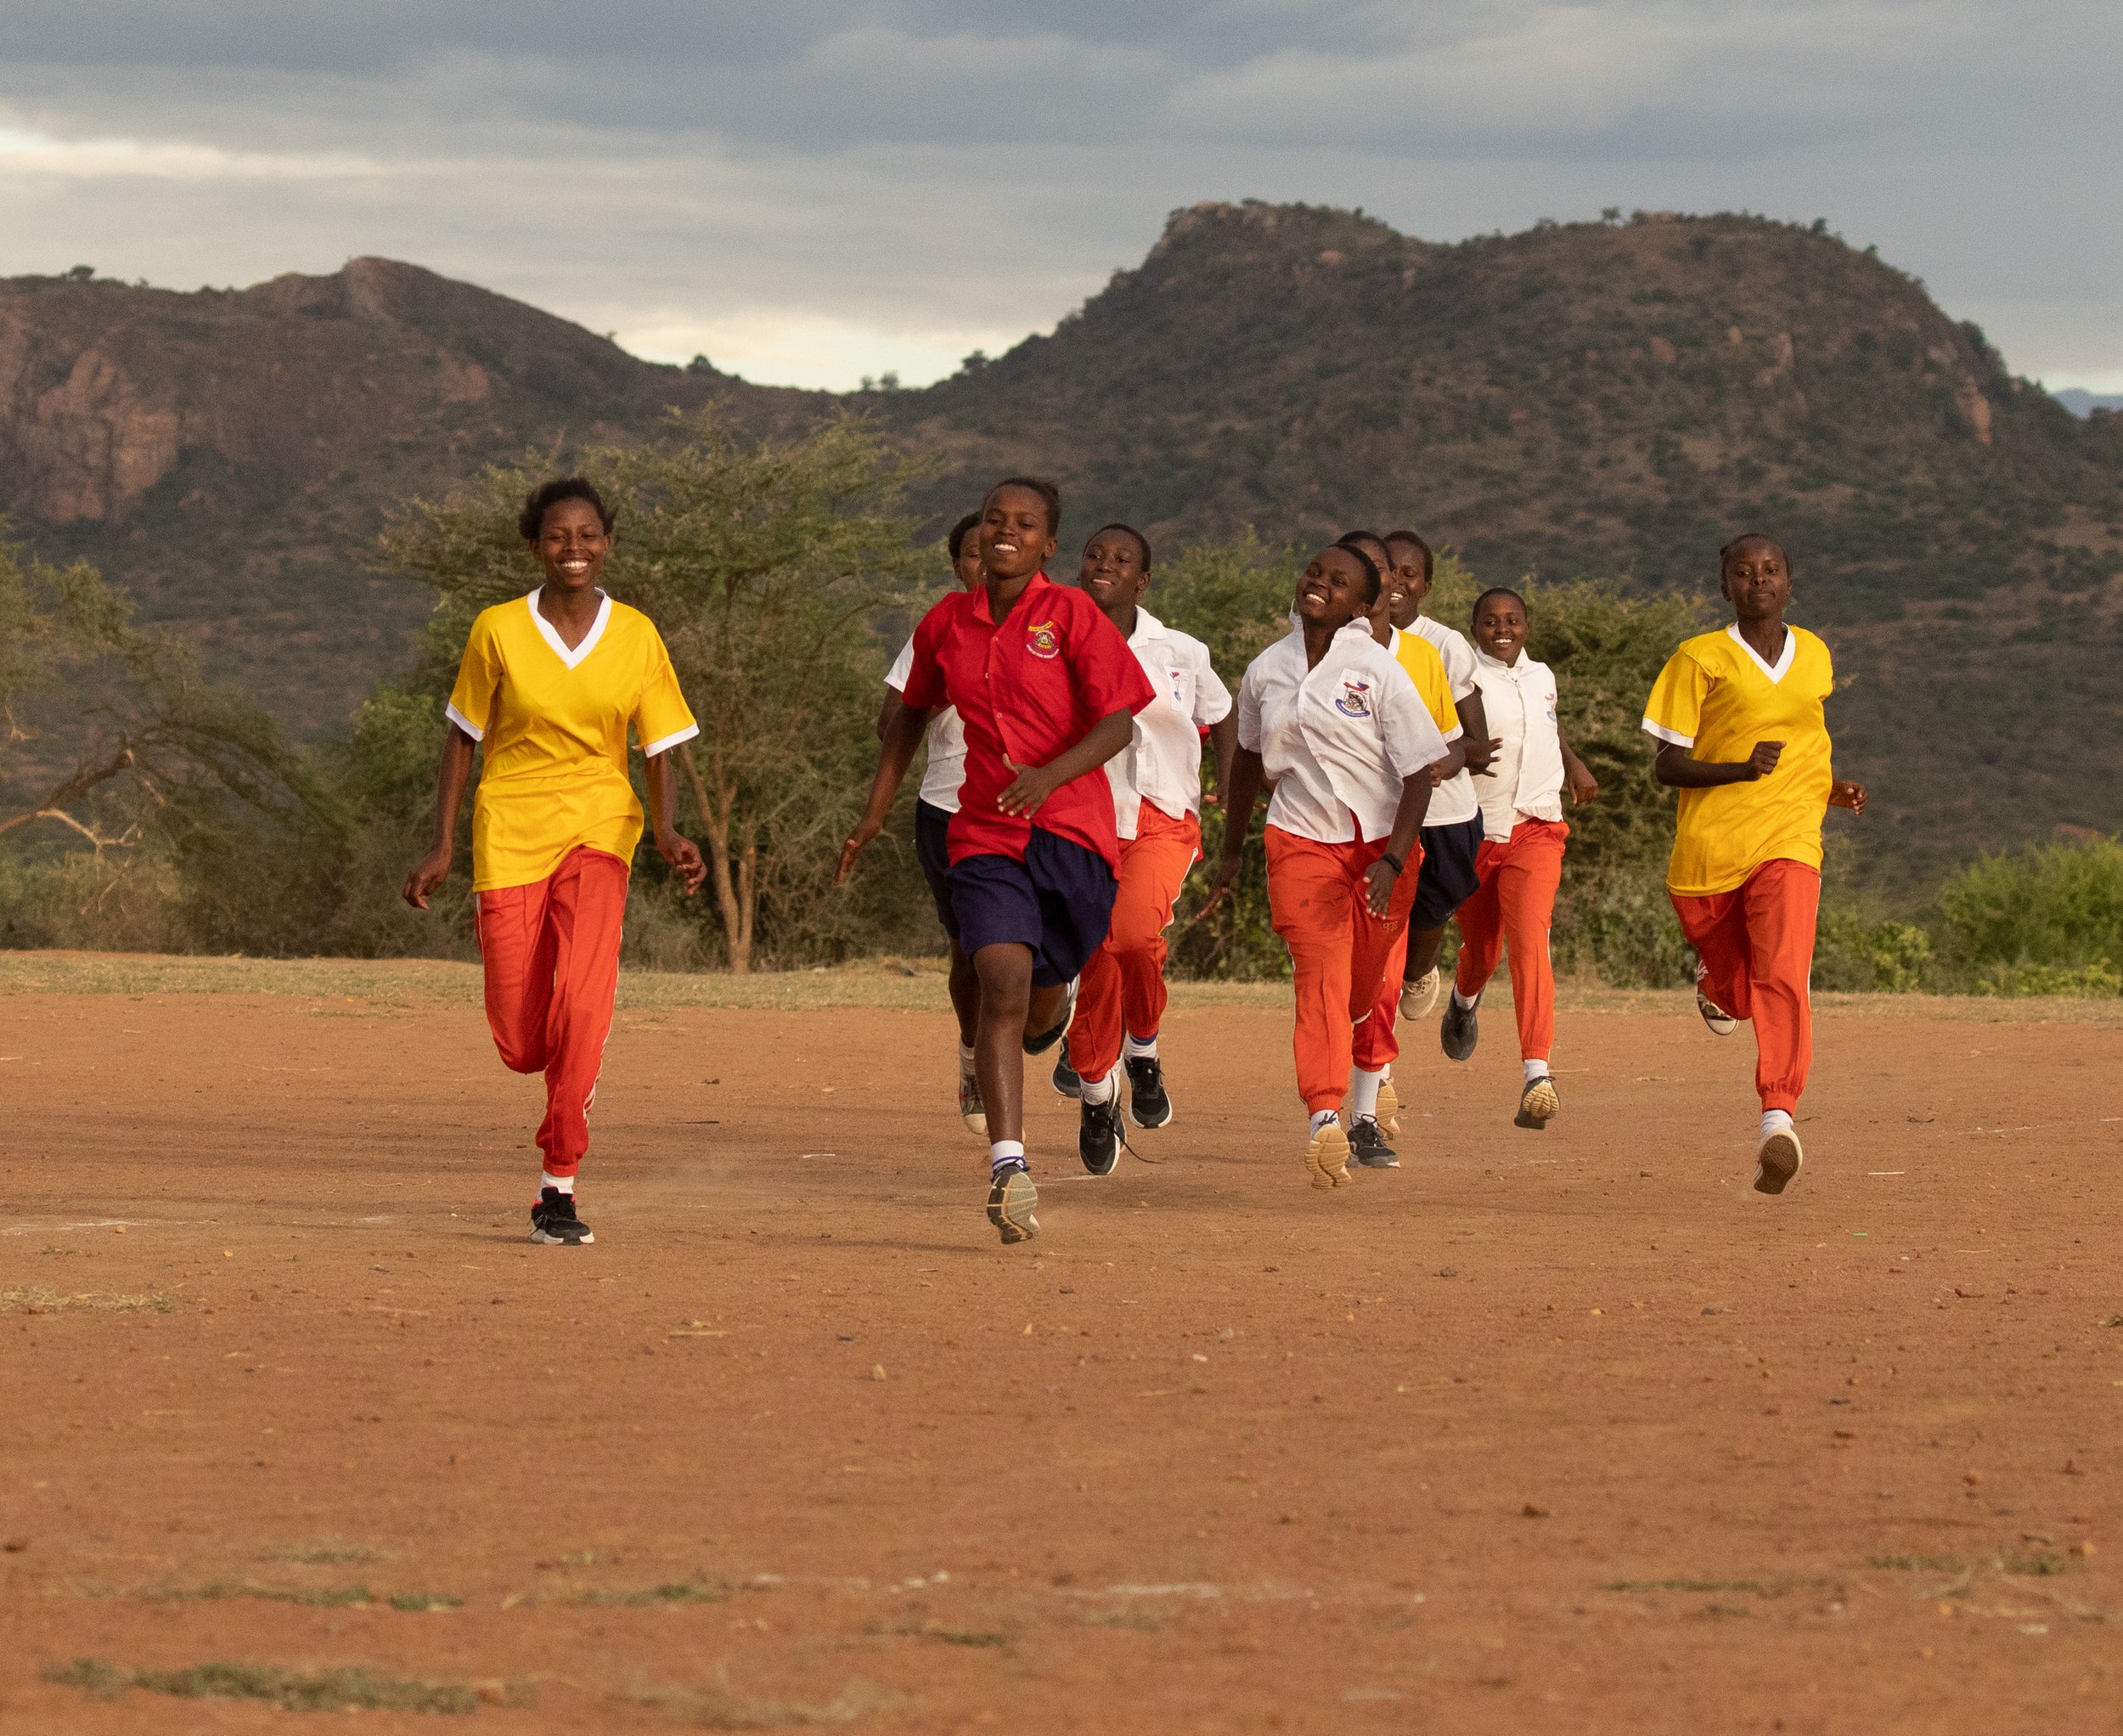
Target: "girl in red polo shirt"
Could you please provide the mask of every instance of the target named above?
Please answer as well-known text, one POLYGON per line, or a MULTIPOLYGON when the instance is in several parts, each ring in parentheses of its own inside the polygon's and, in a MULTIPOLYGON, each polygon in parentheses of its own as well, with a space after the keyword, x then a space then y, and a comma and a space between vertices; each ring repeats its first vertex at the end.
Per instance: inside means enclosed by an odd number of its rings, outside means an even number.
POLYGON ((933 708, 954 706, 966 732, 966 776, 948 832, 950 902, 980 986, 976 1068, 992 1144, 988 1215, 1007 1245, 1039 1233, 1022 1135, 1023 1056, 1048 1049, 1067 1027, 1072 984, 1107 933, 1120 855, 1112 797, 1102 768, 1131 741, 1133 715, 1156 697, 1128 643, 1086 593, 1052 584, 1042 569, 1057 548, 1061 500, 1052 483, 1012 476, 989 490, 978 532, 985 583, 939 600, 917 627, 899 711, 888 724, 867 809, 843 848, 836 881, 845 879, 860 851, 881 830, 933 708))

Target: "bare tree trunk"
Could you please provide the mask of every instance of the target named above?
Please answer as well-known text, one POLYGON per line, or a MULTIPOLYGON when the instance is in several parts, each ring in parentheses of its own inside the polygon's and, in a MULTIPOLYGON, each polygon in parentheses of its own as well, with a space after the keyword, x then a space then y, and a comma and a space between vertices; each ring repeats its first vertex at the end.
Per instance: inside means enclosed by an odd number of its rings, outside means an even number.
POLYGON ((733 953, 733 969, 744 974, 750 972, 754 941, 757 892, 757 846, 756 841, 747 839, 743 849, 738 871, 738 893, 740 906, 740 952, 733 953))
POLYGON ((748 847, 745 861, 733 876, 730 847, 730 810, 733 792, 724 784, 719 803, 712 797, 690 750, 681 754, 681 762, 707 831, 711 874, 725 933, 726 949, 732 973, 749 973, 755 849, 748 847))

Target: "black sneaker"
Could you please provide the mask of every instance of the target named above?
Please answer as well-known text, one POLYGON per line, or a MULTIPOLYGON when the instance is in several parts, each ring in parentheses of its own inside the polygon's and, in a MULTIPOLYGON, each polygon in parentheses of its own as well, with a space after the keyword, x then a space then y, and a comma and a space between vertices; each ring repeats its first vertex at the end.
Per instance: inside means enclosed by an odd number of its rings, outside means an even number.
POLYGON ((1125 1141, 1122 1110, 1118 1093, 1103 1103, 1082 1102, 1080 1111, 1079 1132, 1079 1154, 1085 1168, 1092 1175, 1105 1176, 1112 1174, 1125 1141))
POLYGON ((1080 1099, 1083 1081, 1070 1064, 1066 1048, 1058 1057, 1051 1075, 1051 1082, 1054 1091, 1066 1097, 1080 1099))
POLYGON ((1377 1119, 1370 1116, 1359 1116, 1354 1119, 1348 1134, 1350 1157, 1362 1167, 1375 1169, 1399 1168, 1398 1154, 1388 1143, 1377 1119))
POLYGON ((1072 979, 1062 1008, 1059 1022, 1046 1032, 1022 1039, 1023 1052, 1029 1057, 1043 1053, 1064 1036, 1073 1017, 1080 979, 1072 979))
POLYGON ((539 1201, 530 1209, 532 1226, 531 1239, 533 1243, 551 1245, 583 1245, 594 1243, 594 1236, 577 1215, 573 1195, 551 1187, 542 1188, 539 1201))
POLYGON ((1482 995, 1478 993, 1472 1006, 1462 1006, 1456 997, 1450 999, 1440 1024, 1440 1040, 1443 1051, 1448 1057, 1458 1062, 1468 1059, 1476 1048, 1478 1039, 1477 1013, 1482 995))
POLYGON ((1163 1082, 1160 1061, 1156 1056, 1129 1057, 1124 1063, 1129 1087, 1129 1111, 1137 1126, 1146 1130, 1160 1128, 1168 1124, 1174 1117, 1174 1108, 1163 1082))

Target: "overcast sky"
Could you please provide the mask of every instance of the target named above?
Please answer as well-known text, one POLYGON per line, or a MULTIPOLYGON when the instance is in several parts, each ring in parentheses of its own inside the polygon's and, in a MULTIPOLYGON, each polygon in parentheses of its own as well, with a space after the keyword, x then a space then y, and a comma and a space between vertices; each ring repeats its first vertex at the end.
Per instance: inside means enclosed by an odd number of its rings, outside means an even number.
POLYGON ((890 369, 920 384, 1051 324, 1147 250, 1172 208, 1245 196, 1356 206, 1433 240, 1626 209, 1746 210, 1828 224, 1921 277, 1951 314, 1980 321, 2015 369, 2055 385, 2123 391, 2122 8, 2115 0, 1593 0, 1574 6, 1456 0, 5 0, 0 13, 0 273, 61 271, 76 263, 178 288, 243 284, 383 253, 473 280, 566 315, 661 360, 698 353, 759 382, 845 386, 890 369))

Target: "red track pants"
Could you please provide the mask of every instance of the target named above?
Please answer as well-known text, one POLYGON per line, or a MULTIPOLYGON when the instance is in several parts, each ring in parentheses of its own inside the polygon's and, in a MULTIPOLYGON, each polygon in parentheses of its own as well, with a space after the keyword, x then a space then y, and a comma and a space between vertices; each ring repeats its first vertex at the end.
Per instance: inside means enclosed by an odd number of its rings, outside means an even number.
MULTIPOLYGON (((1299 1091, 1311 1113, 1342 1107, 1359 1040, 1374 1041, 1367 1030, 1394 943, 1403 937, 1416 888, 1421 852, 1416 846, 1396 881, 1388 916, 1374 919, 1366 902, 1367 870, 1384 852, 1385 840, 1325 845, 1270 826, 1265 831, 1272 925, 1287 946, 1292 961, 1296 1020, 1293 1046, 1299 1091)), ((1365 1061, 1368 1069, 1385 1063, 1365 1061)))
POLYGON ((1530 818, 1518 820, 1506 841, 1484 841, 1476 858, 1480 887, 1456 913, 1461 938, 1454 983, 1458 993, 1471 999, 1489 982, 1506 944, 1523 1059, 1546 1061, 1550 1056, 1554 1034, 1554 981, 1548 944, 1568 827, 1566 823, 1530 818))
POLYGON ((1756 1086, 1764 1109, 1794 1110, 1803 1091, 1812 1057, 1809 982, 1815 939, 1820 886, 1819 871, 1802 862, 1779 858, 1762 865, 1737 889, 1705 897, 1670 896, 1686 936, 1707 968, 1700 986, 1711 1000, 1737 1019, 1754 1021, 1758 1047, 1756 1086))
POLYGON ((1175 820, 1146 801, 1140 805, 1137 837, 1120 842, 1121 864, 1107 938, 1084 967, 1068 1040, 1069 1065, 1084 1079, 1102 1079, 1121 1058, 1123 1031, 1141 1040, 1157 1035, 1168 997, 1163 973, 1168 950, 1164 935, 1180 889, 1200 851, 1200 825, 1191 815, 1175 820))
POLYGON ((476 930, 484 964, 486 1009, 494 1040, 505 1065, 520 1073, 545 1073, 548 1109, 537 1135, 548 1174, 573 1175, 589 1142, 587 1122, 613 1016, 629 865, 607 852, 585 847, 572 851, 545 881, 480 893, 476 930))

